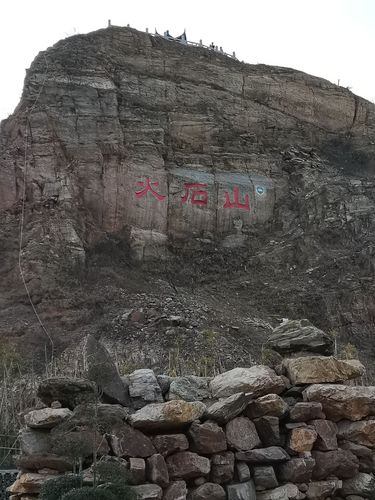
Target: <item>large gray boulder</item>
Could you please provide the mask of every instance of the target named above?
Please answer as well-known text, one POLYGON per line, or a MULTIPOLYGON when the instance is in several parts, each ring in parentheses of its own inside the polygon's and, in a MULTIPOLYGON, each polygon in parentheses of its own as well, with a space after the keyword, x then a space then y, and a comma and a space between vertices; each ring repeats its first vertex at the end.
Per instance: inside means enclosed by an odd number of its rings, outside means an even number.
POLYGON ((252 398, 252 395, 241 392, 220 400, 208 407, 205 414, 205 418, 217 421, 221 425, 223 425, 243 412, 248 405, 252 398))
POLYGON ((360 420, 370 415, 375 415, 375 386, 364 387, 362 386, 353 386, 333 384, 315 384, 306 388, 303 394, 305 400, 310 401, 317 401, 321 403, 325 414, 328 419, 335 421, 346 419, 354 421, 360 420))
POLYGON ((288 320, 273 330, 265 345, 269 348, 274 350, 284 356, 296 354, 313 354, 315 353, 329 356, 334 354, 334 340, 324 332, 313 325, 306 319, 300 320, 288 320))
POLYGON ((138 369, 131 373, 128 378, 129 382, 129 394, 132 399, 133 408, 138 409, 150 403, 163 402, 162 390, 152 369, 138 369))
POLYGON ((171 382, 168 396, 167 400, 176 400, 174 399, 189 401, 202 401, 211 398, 211 392, 208 385, 209 381, 207 378, 191 375, 189 376, 177 377, 171 382))
POLYGON ((188 424, 200 418, 205 413, 206 407, 202 402, 189 402, 174 400, 170 402, 149 404, 136 412, 130 417, 130 421, 134 427, 148 431, 171 430, 183 428, 188 424))
POLYGON ((213 396, 218 398, 227 397, 240 392, 251 393, 255 398, 269 393, 273 393, 277 394, 281 392, 285 389, 286 383, 283 377, 277 375, 273 369, 263 365, 256 365, 249 368, 236 368, 218 375, 211 380, 210 385, 213 396))
POLYGON ((88 378, 95 382, 104 400, 110 403, 118 403, 124 406, 131 406, 131 401, 128 393, 128 389, 122 380, 114 363, 107 349, 91 335, 88 335, 85 344, 85 357, 87 368, 88 378))

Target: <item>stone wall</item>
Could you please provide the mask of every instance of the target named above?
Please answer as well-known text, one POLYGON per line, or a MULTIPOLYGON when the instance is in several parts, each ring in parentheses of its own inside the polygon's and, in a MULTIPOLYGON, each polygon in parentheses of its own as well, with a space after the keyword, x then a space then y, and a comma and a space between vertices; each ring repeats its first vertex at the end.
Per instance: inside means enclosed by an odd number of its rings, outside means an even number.
MULTIPOLYGON (((86 344, 86 357, 89 380, 56 378, 43 381, 39 388, 40 408, 24 414, 24 427, 20 432, 22 454, 16 459, 21 473, 10 489, 12 500, 37 499, 40 486, 46 479, 71 470, 78 456, 83 460, 85 483, 92 481, 93 440, 99 460, 120 462, 128 470, 129 480, 140 499, 191 500, 218 499, 238 500, 337 499, 359 500, 363 498, 375 498, 375 387, 356 386, 364 368, 358 361, 339 360, 331 356, 309 355, 286 358, 275 369, 261 365, 234 369, 211 378, 191 376, 175 377, 156 375, 149 369, 141 369, 121 378, 105 348, 90 336, 86 344), (71 451, 79 448, 78 455, 71 451)), ((286 346, 282 330, 274 335, 285 350, 286 346)))

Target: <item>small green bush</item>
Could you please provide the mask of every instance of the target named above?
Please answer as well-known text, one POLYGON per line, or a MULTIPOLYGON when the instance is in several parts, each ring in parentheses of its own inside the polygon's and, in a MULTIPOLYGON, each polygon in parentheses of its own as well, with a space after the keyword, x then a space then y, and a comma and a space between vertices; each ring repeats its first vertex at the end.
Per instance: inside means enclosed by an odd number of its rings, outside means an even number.
POLYGON ((120 497, 116 497, 111 491, 107 489, 87 487, 82 488, 74 489, 64 494, 61 498, 61 500, 120 500, 120 497))
POLYGON ((60 500, 63 495, 75 488, 79 488, 81 485, 81 477, 77 475, 63 475, 49 480, 44 483, 41 488, 40 495, 40 500, 60 500))

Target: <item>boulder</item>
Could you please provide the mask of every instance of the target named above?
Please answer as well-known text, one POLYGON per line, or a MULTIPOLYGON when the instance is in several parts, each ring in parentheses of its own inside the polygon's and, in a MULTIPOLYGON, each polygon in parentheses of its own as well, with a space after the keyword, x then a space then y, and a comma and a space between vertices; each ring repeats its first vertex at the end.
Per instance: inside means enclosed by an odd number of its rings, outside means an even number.
POLYGON ((301 320, 289 320, 285 322, 278 327, 274 329, 272 334, 268 339, 265 346, 276 351, 283 356, 298 353, 305 354, 312 353, 316 353, 329 356, 334 354, 334 340, 321 330, 317 328, 306 319, 301 320))
POLYGON ((19 433, 19 438, 20 448, 23 455, 31 455, 29 456, 47 454, 51 451, 51 437, 48 431, 44 430, 37 430, 26 428, 22 428, 19 433))
POLYGON ((218 375, 211 380, 210 386, 213 396, 218 398, 227 397, 240 392, 252 393, 255 398, 269 393, 280 393, 285 389, 286 383, 283 377, 279 376, 269 367, 261 365, 256 365, 249 368, 236 368, 218 375))
POLYGON ((276 477, 275 472, 272 466, 255 466, 253 469, 253 476, 255 485, 257 491, 260 491, 274 488, 278 486, 278 482, 276 477))
POLYGON ((208 385, 209 379, 192 375, 190 376, 176 377, 171 383, 167 400, 173 400, 198 401, 202 401, 211 398, 211 392, 208 385))
POLYGON ((187 491, 186 482, 184 481, 176 481, 171 483, 170 483, 168 487, 164 490, 164 493, 163 500, 186 500, 187 495, 187 491))
POLYGON ((359 495, 359 496, 371 499, 375 499, 375 477, 373 474, 361 473, 361 472, 352 478, 344 480, 342 486, 340 493, 345 497, 349 495, 359 495))
POLYGON ((147 459, 147 477, 148 481, 152 482, 157 484, 163 488, 167 487, 169 483, 169 476, 167 466, 164 457, 160 454, 155 454, 148 458, 147 459))
POLYGON ((189 500, 226 500, 226 494, 224 489, 218 484, 207 482, 192 491, 189 500))
POLYGON ((250 464, 272 464, 284 462, 290 459, 289 455, 283 448, 275 446, 270 447, 245 451, 236 452, 235 456, 236 460, 242 461, 246 462, 250 464))
POLYGON ((354 421, 360 420, 369 415, 375 415, 375 386, 368 387, 358 386, 353 386, 330 384, 314 384, 305 389, 304 394, 304 399, 308 401, 317 401, 321 403, 325 414, 328 419, 335 421, 346 419, 354 421))
POLYGON ((163 496, 163 491, 161 487, 155 484, 144 484, 136 486, 132 486, 132 491, 135 493, 137 500, 161 500, 163 496))
POLYGON ((364 373, 365 367, 357 360, 340 360, 333 357, 317 356, 284 359, 282 364, 286 375, 293 384, 308 384, 331 383, 343 382, 352 379, 360 377, 364 373))
POLYGON ((253 420, 260 439, 264 447, 276 446, 281 444, 280 439, 280 433, 279 418, 272 416, 264 416, 253 420))
POLYGON ((226 424, 225 433, 229 448, 233 449, 237 451, 248 450, 261 446, 261 442, 258 435, 256 428, 254 424, 251 420, 246 417, 241 416, 235 418, 226 424))
POLYGON ((245 462, 241 462, 237 461, 235 463, 235 471, 239 482, 244 482, 250 480, 251 476, 250 470, 248 466, 245 462))
POLYGON ((337 479, 328 479, 330 480, 318 481, 310 482, 307 489, 306 493, 306 497, 310 500, 324 500, 334 495, 335 492, 340 489, 342 485, 342 481, 337 479))
POLYGON ((366 446, 370 448, 375 448, 375 419, 370 420, 366 420, 353 422, 343 420, 337 423, 337 427, 338 431, 337 432, 338 437, 342 439, 348 440, 360 445, 366 446))
POLYGON ((138 409, 150 403, 163 402, 162 390, 159 385, 153 370, 149 369, 137 369, 128 376, 129 384, 128 388, 130 397, 132 398, 132 404, 135 409, 138 409))
POLYGON ((38 429, 50 429, 61 423, 72 415, 72 411, 66 408, 52 409, 54 408, 45 408, 37 410, 33 410, 27 413, 24 417, 26 425, 31 428, 38 429))
POLYGON ((49 378, 42 381, 39 385, 37 395, 43 403, 49 406, 55 401, 59 401, 62 406, 73 410, 77 405, 95 401, 95 387, 93 383, 84 379, 75 379, 64 377, 60 378, 49 378))
POLYGON ((157 453, 150 438, 146 436, 140 431, 125 423, 122 423, 113 427, 109 436, 109 441, 114 454, 119 457, 140 457, 145 458, 157 453))
POLYGON ((257 500, 285 500, 289 499, 287 486, 285 485, 266 491, 263 491, 257 492, 257 500))
POLYGON ((168 434, 164 435, 158 435, 152 438, 153 445, 158 452, 165 457, 179 451, 184 451, 189 448, 189 444, 187 438, 184 434, 168 434))
POLYGON ((305 426, 293 429, 289 432, 287 444, 287 449, 292 453, 298 453, 311 451, 315 442, 317 438, 317 432, 313 428, 305 426))
POLYGON ((292 422, 305 422, 314 419, 323 419, 326 417, 322 411, 322 404, 318 402, 298 402, 290 409, 289 416, 289 420, 292 422))
POLYGON ((206 407, 202 402, 188 402, 176 400, 170 402, 149 404, 131 415, 130 420, 133 426, 148 431, 171 430, 182 428, 195 420, 198 420, 205 413, 206 407))
POLYGON ((128 393, 128 389, 122 380, 114 363, 107 349, 91 335, 88 335, 85 344, 85 358, 87 366, 87 373, 89 379, 96 383, 100 391, 105 402, 114 403, 118 403, 124 406, 131 406, 131 401, 128 393))
POLYGON ((301 483, 310 482, 312 475, 313 469, 315 465, 315 460, 312 458, 301 458, 293 457, 287 462, 283 463, 278 466, 278 477, 282 482, 301 483))
POLYGON ((227 445, 226 436, 223 430, 216 422, 208 421, 201 423, 194 421, 190 427, 188 433, 191 443, 191 449, 199 453, 208 454, 218 453, 227 449, 227 445))
MULTIPOLYGON (((7 490, 10 493, 21 495, 29 494, 31 495, 38 494, 42 485, 48 480, 56 477, 56 474, 44 474, 32 473, 28 472, 26 473, 22 473, 18 476, 16 480, 7 490)), ((24 495, 22 498, 25 499, 24 495)))
POLYGON ((337 424, 328 420, 318 419, 316 420, 312 420, 308 423, 313 427, 317 434, 317 438, 314 445, 314 449, 322 451, 328 451, 337 449, 338 446, 337 441, 337 424))
POLYGON ((206 410, 205 417, 206 418, 217 421, 221 425, 223 425, 243 412, 248 405, 252 397, 251 394, 247 394, 243 393, 238 393, 228 397, 220 400, 212 405, 206 410))
POLYGON ((184 451, 168 456, 166 459, 170 479, 182 479, 187 480, 209 475, 210 470, 210 460, 195 453, 188 451, 184 451))
POLYGON ((128 483, 134 485, 143 484, 146 479, 146 464, 144 458, 137 458, 131 457, 129 460, 128 483))
POLYGON ((245 415, 251 419, 253 419, 265 416, 272 416, 281 417, 285 416, 289 409, 288 405, 281 397, 276 394, 269 394, 254 400, 250 402, 245 411, 245 415))
POLYGON ((52 469, 60 472, 73 471, 74 461, 71 457, 65 457, 50 453, 51 454, 34 454, 29 455, 19 455, 14 457, 15 463, 19 469, 24 470, 28 470, 37 471, 43 469, 52 469))
POLYGON ((232 480, 234 475, 234 465, 235 461, 233 452, 228 451, 212 455, 211 460, 211 467, 210 480, 214 483, 223 484, 228 482, 232 480))
POLYGON ((231 484, 226 486, 227 494, 227 500, 257 500, 256 490, 255 489, 254 482, 252 480, 236 484, 231 484))
POLYGON ((359 465, 358 458, 351 452, 347 450, 339 449, 325 452, 317 451, 311 452, 315 462, 315 466, 313 472, 313 479, 320 480, 332 476, 344 479, 353 477, 358 473, 359 465))

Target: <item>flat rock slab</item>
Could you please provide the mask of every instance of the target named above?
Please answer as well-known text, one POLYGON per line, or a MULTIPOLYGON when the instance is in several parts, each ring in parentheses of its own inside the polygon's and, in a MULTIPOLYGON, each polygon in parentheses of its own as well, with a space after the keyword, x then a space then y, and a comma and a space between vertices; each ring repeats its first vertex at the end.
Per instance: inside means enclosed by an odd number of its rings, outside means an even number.
POLYGON ((316 353, 326 355, 332 355, 334 352, 334 341, 324 332, 313 325, 306 319, 300 320, 290 320, 285 322, 278 327, 274 329, 272 334, 266 342, 266 346, 285 356, 286 355, 296 353, 316 353))
POLYGON ((136 412, 130 417, 130 421, 134 427, 148 431, 171 430, 182 428, 188 424, 202 417, 207 407, 201 402, 188 402, 176 400, 162 403, 149 404, 136 412))
POLYGON ((236 460, 242 461, 246 462, 250 464, 272 464, 284 462, 290 459, 289 455, 283 448, 275 446, 264 448, 249 450, 251 451, 243 451, 235 453, 236 460))
POLYGON ((25 422, 30 428, 39 429, 50 429, 61 423, 72 415, 72 411, 66 408, 60 408, 56 409, 50 408, 45 408, 38 410, 33 410, 25 415, 25 422))
POLYGON ((340 360, 333 357, 319 356, 311 356, 309 357, 304 357, 284 359, 282 363, 286 375, 293 384, 305 384, 328 383, 333 383, 342 382, 362 376, 365 370, 364 366, 357 360, 340 360))
POLYGON ((335 384, 315 384, 306 388, 303 394, 305 400, 310 401, 317 401, 321 403, 325 414, 328 419, 335 421, 346 419, 354 421, 360 420, 370 415, 375 415, 375 386, 364 387, 362 386, 351 386, 335 384))
POLYGON ((252 393, 254 397, 261 396, 270 393, 278 394, 284 390, 286 385, 285 381, 282 377, 277 375, 271 368, 263 365, 256 365, 249 368, 236 368, 218 375, 210 382, 210 386, 213 396, 218 398, 227 397, 239 392, 252 393))
POLYGON ((73 379, 66 377, 57 378, 49 378, 42 381, 39 385, 37 394, 43 403, 49 406, 52 402, 59 401, 63 407, 66 407, 70 409, 74 409, 78 405, 82 403, 87 403, 95 401, 95 386, 91 381, 83 379, 73 379))
POLYGON ((210 480, 214 483, 223 484, 228 482, 232 480, 234 475, 234 463, 235 465, 234 453, 230 451, 219 453, 211 456, 211 469, 210 480))

